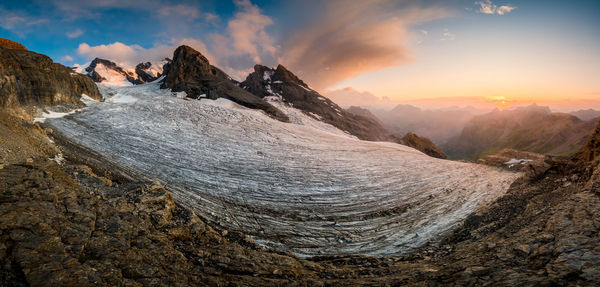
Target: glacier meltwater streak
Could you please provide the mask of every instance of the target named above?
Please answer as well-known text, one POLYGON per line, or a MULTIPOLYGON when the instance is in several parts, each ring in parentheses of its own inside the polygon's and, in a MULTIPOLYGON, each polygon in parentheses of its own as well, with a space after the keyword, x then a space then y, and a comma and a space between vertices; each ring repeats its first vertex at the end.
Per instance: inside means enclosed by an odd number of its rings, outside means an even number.
POLYGON ((361 254, 379 256, 401 254, 416 248, 448 231, 477 208, 503 194, 519 174, 511 173, 480 165, 442 160, 429 157, 414 149, 394 143, 361 141, 329 125, 316 120, 293 108, 277 102, 272 102, 290 117, 292 123, 283 123, 270 118, 261 111, 244 108, 226 100, 188 100, 182 94, 159 89, 159 83, 127 87, 101 86, 106 102, 89 103, 89 107, 63 118, 48 119, 47 123, 73 142, 95 150, 120 165, 130 167, 164 183, 180 203, 192 209, 201 216, 228 229, 239 231, 249 235, 262 245, 292 252, 300 256, 344 254, 361 254))

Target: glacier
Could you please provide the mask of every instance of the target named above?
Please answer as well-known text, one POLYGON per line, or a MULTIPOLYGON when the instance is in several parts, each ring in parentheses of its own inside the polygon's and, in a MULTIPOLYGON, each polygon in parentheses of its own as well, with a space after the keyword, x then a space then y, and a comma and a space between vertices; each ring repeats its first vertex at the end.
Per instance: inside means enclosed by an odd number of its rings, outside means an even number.
POLYGON ((87 102, 88 107, 61 118, 48 118, 45 123, 76 144, 92 149, 118 165, 137 170, 151 180, 158 180, 170 190, 178 201, 214 225, 247 234, 264 247, 293 253, 299 256, 362 254, 376 256, 401 255, 434 240, 456 227, 471 212, 502 195, 520 174, 481 165, 432 158, 414 149, 395 143, 362 141, 332 126, 312 118, 272 97, 271 102, 291 118, 290 124, 272 119, 261 111, 245 108, 225 99, 211 100, 190 100, 180 93, 160 89, 158 81, 149 84, 122 87, 98 84, 106 100, 102 102, 87 102))

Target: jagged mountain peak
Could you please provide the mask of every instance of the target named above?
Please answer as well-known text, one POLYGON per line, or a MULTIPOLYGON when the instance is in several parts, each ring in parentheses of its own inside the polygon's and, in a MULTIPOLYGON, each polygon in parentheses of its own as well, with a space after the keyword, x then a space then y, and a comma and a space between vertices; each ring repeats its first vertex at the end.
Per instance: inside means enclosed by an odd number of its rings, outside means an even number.
MULTIPOLYGON (((80 72, 86 74, 96 82, 100 82, 120 86, 141 84, 151 82, 160 77, 163 71, 163 68, 150 62, 144 62, 140 63, 134 67, 126 67, 109 60, 95 57, 86 68, 80 72)), ((162 64, 168 61, 166 58, 162 64)))
POLYGON ((289 121, 288 116, 272 105, 260 98, 248 92, 237 86, 237 82, 233 81, 226 73, 211 65, 208 59, 199 52, 188 46, 182 45, 175 50, 172 61, 165 70, 165 78, 161 85, 161 88, 169 88, 173 91, 178 92, 182 91, 186 93, 189 98, 197 99, 204 98, 213 99, 224 98, 246 107, 256 109, 261 109, 270 116, 278 120, 286 122, 289 121))
POLYGON ((302 85, 301 86, 308 89, 309 87, 308 85, 293 73, 281 64, 279 64, 274 68, 270 68, 264 65, 256 64, 254 67, 254 73, 260 78, 261 76, 263 81, 278 84, 285 83, 302 85))
POLYGON ((281 64, 279 64, 276 68, 273 76, 275 80, 281 80, 279 81, 294 83, 302 86, 306 88, 310 87, 303 81, 290 71, 281 64))
POLYGON ((259 97, 271 100, 278 100, 299 110, 316 119, 332 125, 340 129, 361 139, 370 140, 391 140, 392 138, 385 128, 379 123, 361 115, 356 115, 344 110, 328 98, 324 97, 317 92, 309 88, 303 81, 282 65, 281 64, 274 68, 270 68, 262 65, 254 65, 254 72, 250 73, 244 82, 240 83, 240 87, 259 97))
POLYGON ((210 66, 209 60, 203 55, 198 51, 189 46, 185 45, 181 45, 174 51, 173 60, 176 61, 187 61, 194 60, 190 58, 195 58, 200 62, 206 64, 206 66, 210 66))

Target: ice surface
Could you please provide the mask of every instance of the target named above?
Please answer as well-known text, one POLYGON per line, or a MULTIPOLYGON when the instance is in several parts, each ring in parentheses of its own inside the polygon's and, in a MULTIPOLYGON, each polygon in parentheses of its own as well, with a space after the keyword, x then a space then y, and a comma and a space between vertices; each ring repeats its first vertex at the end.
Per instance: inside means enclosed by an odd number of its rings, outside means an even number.
POLYGON ((260 244, 304 256, 327 254, 364 254, 376 256, 402 254, 431 240, 455 226, 475 209, 503 194, 518 174, 480 165, 436 159, 409 147, 393 143, 361 141, 278 101, 270 102, 290 116, 291 124, 273 120, 261 111, 244 108, 226 99, 210 100, 185 100, 168 90, 158 90, 159 82, 130 87, 100 86, 106 101, 96 103, 70 117, 47 120, 50 125, 74 141, 97 151, 121 165, 139 170, 147 179, 162 181, 180 202, 213 223, 251 235, 260 244), (124 102, 115 99, 136 99, 124 102))

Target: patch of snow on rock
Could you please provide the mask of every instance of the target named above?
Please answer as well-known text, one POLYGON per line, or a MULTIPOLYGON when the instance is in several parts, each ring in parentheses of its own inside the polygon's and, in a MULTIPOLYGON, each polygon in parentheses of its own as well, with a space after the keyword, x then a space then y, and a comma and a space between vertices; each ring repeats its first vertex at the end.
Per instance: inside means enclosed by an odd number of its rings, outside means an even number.
POLYGON ((264 70, 263 79, 265 81, 271 81, 271 76, 272 76, 274 72, 272 71, 270 71, 266 70, 265 72, 264 70))

